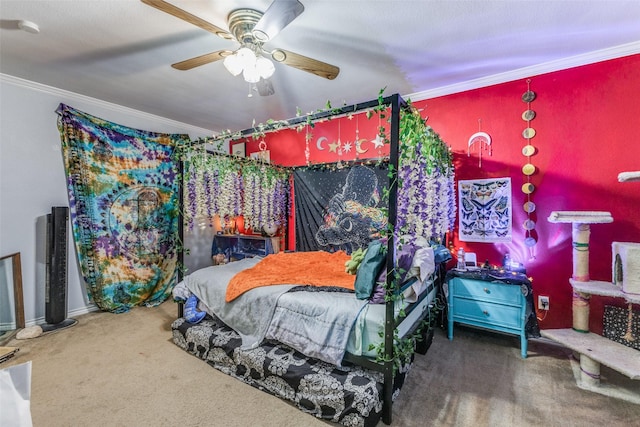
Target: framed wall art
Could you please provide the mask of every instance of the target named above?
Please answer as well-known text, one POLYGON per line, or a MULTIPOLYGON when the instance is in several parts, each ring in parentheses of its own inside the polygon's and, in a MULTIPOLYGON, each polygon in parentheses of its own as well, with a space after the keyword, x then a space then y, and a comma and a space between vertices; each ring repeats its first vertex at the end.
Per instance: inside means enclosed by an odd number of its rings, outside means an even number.
POLYGON ((511 178, 492 178, 490 179, 468 180, 460 180, 458 184, 459 204, 459 240, 473 242, 509 242, 512 238, 512 211, 511 178))
POLYGON ((231 154, 235 156, 241 157, 245 157, 246 156, 245 151, 245 143, 243 142, 241 143, 237 143, 231 146, 231 154))

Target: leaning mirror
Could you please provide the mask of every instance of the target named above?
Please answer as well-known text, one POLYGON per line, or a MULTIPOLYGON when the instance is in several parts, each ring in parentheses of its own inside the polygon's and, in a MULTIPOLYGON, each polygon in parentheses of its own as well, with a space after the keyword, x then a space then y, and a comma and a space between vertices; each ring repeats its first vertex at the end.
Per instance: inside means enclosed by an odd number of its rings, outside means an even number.
POLYGON ((9 255, 0 257, 0 345, 3 345, 11 339, 18 330, 25 327, 22 282, 22 277, 20 253, 16 253, 9 255))

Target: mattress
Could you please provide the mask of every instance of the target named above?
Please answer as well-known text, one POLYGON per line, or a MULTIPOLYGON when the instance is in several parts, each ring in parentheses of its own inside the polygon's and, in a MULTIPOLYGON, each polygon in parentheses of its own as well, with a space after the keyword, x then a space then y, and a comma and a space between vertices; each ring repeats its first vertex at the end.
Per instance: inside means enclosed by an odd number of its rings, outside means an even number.
MULTIPOLYGON (((365 304, 351 327, 345 351, 356 356, 362 356, 375 358, 377 354, 376 347, 382 343, 383 339, 379 334, 384 328, 386 309, 384 304, 365 304)), ((407 333, 409 329, 429 307, 436 295, 437 290, 432 280, 427 279, 420 288, 427 293, 426 297, 420 301, 398 328, 398 333, 402 336, 407 333)), ((191 294, 184 282, 180 282, 174 290, 174 296, 181 299, 185 299, 191 294)), ((412 298, 406 298, 396 302, 394 310, 396 318, 401 308, 405 309, 411 304, 412 298)), ((286 307, 290 297, 285 293, 278 299, 277 307, 286 307)), ((215 316, 214 311, 200 300, 198 310, 207 312, 210 316, 215 316)), ((412 294, 413 298, 420 295, 412 294)), ((405 295, 409 294, 405 291, 405 295)), ((343 296, 345 294, 337 294, 343 296)))

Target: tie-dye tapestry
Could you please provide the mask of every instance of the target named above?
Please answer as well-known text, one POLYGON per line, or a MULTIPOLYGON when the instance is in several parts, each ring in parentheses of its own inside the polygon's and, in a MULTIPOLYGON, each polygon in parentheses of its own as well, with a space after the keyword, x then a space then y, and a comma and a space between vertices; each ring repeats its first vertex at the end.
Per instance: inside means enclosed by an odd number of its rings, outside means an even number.
POLYGON ((512 240, 512 211, 511 178, 493 178, 491 179, 467 180, 458 180, 459 206, 459 240, 473 242, 507 242, 512 240))
POLYGON ((188 136, 155 133, 129 128, 103 120, 60 103, 57 110, 66 174, 73 234, 82 275, 87 285, 90 299, 103 311, 124 312, 137 305, 155 306, 167 299, 177 278, 179 210, 177 164, 172 157, 177 143, 188 141, 188 136))

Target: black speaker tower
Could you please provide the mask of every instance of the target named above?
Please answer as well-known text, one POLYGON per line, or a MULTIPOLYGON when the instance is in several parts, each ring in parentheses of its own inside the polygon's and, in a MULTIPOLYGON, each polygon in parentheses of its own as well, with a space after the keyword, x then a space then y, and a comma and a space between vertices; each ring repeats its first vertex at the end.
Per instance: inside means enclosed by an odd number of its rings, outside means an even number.
POLYGON ((52 207, 52 214, 47 214, 46 263, 45 318, 46 324, 41 325, 44 333, 75 325, 78 321, 74 319, 67 319, 67 242, 69 211, 69 207, 52 207))

